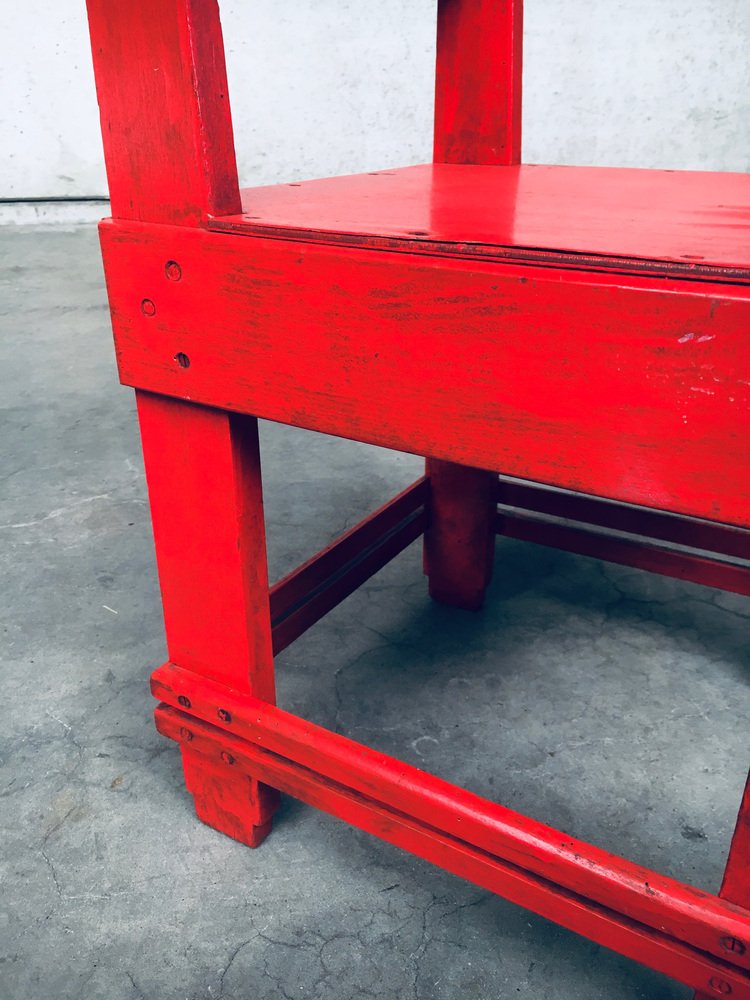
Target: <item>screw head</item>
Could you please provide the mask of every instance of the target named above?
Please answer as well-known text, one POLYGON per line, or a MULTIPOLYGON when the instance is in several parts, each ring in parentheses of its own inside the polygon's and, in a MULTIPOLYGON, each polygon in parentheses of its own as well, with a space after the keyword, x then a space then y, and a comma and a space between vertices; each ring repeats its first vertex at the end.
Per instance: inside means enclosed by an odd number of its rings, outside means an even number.
POLYGON ((709 987, 717 993, 724 996, 729 996, 732 992, 732 988, 730 984, 721 978, 714 976, 709 981, 709 987))
POLYGON ((181 266, 174 260, 170 260, 165 265, 165 274, 168 279, 174 281, 179 281, 182 276, 181 266))
POLYGON ((141 303, 141 310, 143 314, 149 317, 154 316, 156 312, 156 308, 155 304, 152 300, 148 298, 144 298, 141 303))
POLYGON ((218 717, 222 722, 227 723, 231 723, 231 715, 226 709, 220 708, 217 712, 218 717))
POLYGON ((193 733, 189 729, 185 727, 180 727, 180 735, 184 740, 190 742, 193 738, 193 733))
POLYGON ((233 765, 235 762, 235 758, 231 754, 226 751, 222 751, 220 755, 222 760, 229 765, 233 765))
POLYGON ((191 702, 189 698, 184 695, 180 695, 177 699, 179 704, 185 708, 191 708, 191 702))
POLYGON ((741 955, 745 953, 746 947, 744 943, 738 939, 732 936, 721 937, 721 945, 726 950, 741 955))

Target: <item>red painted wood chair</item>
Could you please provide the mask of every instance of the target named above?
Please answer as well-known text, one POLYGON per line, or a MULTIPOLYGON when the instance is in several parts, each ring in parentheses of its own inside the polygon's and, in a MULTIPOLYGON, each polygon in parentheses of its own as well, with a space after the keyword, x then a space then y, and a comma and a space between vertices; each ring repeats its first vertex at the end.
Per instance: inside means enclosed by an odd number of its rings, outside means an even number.
POLYGON ((520 165, 521 1, 439 0, 434 164, 241 192, 238 185, 219 20, 214 0, 89 0, 90 25, 112 209, 101 236, 120 376, 136 388, 170 659, 152 675, 158 729, 181 745, 186 782, 201 820, 253 847, 267 835, 280 789, 704 992, 750 999, 750 797, 745 794, 720 896, 709 895, 588 845, 274 707, 274 656, 423 532, 430 593, 439 601, 477 609, 489 581, 495 533, 527 539, 749 594, 750 575, 735 559, 750 557, 750 472, 745 443, 750 400, 750 177, 743 175, 520 165), (259 417, 429 456, 425 477, 279 583, 268 588, 257 430, 259 417))

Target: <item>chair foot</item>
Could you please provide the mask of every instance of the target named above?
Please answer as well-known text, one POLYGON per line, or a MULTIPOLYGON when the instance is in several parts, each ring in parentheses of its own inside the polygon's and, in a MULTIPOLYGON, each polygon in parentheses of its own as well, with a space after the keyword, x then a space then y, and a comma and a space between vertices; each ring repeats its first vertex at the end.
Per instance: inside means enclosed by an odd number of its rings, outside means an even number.
POLYGON ((252 848, 258 847, 271 832, 273 815, 278 806, 278 791, 235 769, 230 755, 217 761, 184 745, 181 748, 186 787, 194 799, 196 814, 203 823, 252 848))

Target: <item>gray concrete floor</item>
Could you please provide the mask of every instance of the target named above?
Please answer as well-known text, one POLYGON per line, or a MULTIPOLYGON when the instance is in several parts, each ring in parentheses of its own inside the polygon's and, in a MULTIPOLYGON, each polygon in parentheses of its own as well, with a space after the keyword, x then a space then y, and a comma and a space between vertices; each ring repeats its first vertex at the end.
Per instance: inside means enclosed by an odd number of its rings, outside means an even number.
MULTIPOLYGON (((117 385, 95 230, 1 231, 0 607, 2 626, 0 993, 1 1000, 262 1000, 266 998, 548 998, 676 1000, 690 995, 684 988, 314 810, 285 800, 272 837, 254 853, 198 823, 183 785, 177 749, 153 730, 147 675, 165 656, 146 495, 131 391, 117 385)), ((498 543, 495 582, 485 611, 473 616, 429 603, 416 544, 279 657, 280 704, 590 841, 704 888, 717 889, 748 761, 748 600, 521 543, 498 543)), ((266 424, 263 435, 271 574, 274 579, 420 473, 420 460, 266 424)))

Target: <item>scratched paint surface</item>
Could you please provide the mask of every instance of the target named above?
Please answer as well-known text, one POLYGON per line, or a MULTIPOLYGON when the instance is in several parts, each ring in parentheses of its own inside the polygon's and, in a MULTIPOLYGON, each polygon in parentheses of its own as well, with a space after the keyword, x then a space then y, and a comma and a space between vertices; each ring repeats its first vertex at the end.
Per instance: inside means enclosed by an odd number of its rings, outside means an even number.
POLYGON ((343 436, 610 497, 743 525, 750 523, 750 479, 744 430, 750 405, 750 343, 744 334, 750 322, 750 293, 745 287, 633 277, 626 279, 576 272, 574 277, 555 270, 257 239, 174 228, 106 223, 102 234, 121 379, 127 384, 343 436), (179 259, 183 276, 179 283, 165 279, 164 262, 179 259), (145 294, 156 303, 156 316, 145 316, 139 306, 145 294), (182 351, 192 359, 189 369, 174 361, 182 351))

